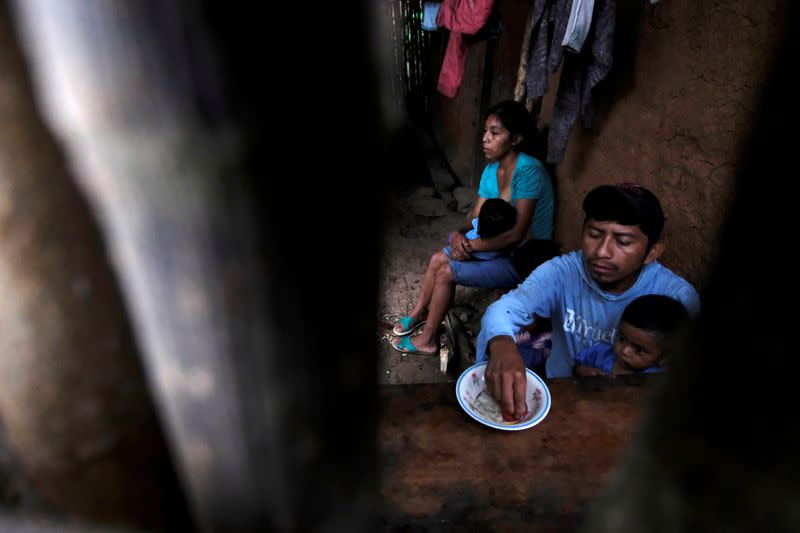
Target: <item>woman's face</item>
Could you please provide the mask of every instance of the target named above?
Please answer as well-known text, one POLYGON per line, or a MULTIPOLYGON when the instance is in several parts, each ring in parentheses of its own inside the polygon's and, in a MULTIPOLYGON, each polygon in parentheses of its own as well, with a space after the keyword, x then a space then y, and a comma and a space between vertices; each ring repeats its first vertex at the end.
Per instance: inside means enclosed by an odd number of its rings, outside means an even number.
POLYGON ((484 133, 482 139, 482 145, 484 154, 487 160, 493 161, 498 160, 513 150, 514 146, 513 140, 509 131, 498 119, 495 115, 491 115, 485 120, 484 133))

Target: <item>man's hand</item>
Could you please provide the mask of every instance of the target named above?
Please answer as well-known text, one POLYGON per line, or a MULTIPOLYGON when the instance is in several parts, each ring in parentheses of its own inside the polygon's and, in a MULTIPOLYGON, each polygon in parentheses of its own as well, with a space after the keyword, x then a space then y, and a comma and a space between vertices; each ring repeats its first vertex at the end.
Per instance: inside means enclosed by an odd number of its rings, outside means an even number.
POLYGON ((510 414, 516 421, 527 415, 527 405, 525 399, 527 383, 526 372, 523 360, 513 339, 507 336, 499 336, 490 340, 488 345, 489 359, 484 377, 487 385, 487 390, 499 404, 503 412, 510 414))

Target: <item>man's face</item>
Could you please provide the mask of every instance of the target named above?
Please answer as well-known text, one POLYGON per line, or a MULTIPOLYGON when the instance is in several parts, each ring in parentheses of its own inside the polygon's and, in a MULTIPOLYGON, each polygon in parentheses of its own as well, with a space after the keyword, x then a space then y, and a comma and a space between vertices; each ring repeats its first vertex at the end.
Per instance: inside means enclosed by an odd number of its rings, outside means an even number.
POLYGON ((597 221, 589 218, 584 226, 582 241, 583 257, 587 271, 603 290, 614 293, 622 293, 634 284, 643 265, 648 264, 657 259, 663 249, 662 243, 656 243, 648 252, 647 247, 648 239, 638 226, 625 226, 612 221, 597 221))

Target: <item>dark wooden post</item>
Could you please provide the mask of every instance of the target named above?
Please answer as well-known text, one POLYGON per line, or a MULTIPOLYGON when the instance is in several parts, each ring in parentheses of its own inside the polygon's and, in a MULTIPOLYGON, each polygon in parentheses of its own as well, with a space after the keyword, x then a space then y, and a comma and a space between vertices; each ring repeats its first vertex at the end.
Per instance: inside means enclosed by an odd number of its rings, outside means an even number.
POLYGON ((73 180, 61 153, 36 110, 21 53, 16 44, 6 5, 0 3, 0 114, 3 118, 0 128, 0 414, 0 447, 3 508, 24 513, 48 513, 57 517, 162 530, 188 528, 188 515, 160 428, 119 290, 107 259, 100 232, 73 180))
POLYGON ((375 491, 375 322, 380 210, 377 193, 382 178, 380 114, 365 31, 367 13, 359 3, 313 6, 315 17, 305 19, 302 33, 268 41, 272 24, 289 23, 300 14, 291 6, 269 6, 270 14, 207 2, 106 2, 27 0, 13 3, 45 115, 65 147, 82 187, 98 214, 144 356, 144 362, 197 522, 207 531, 302 530, 313 527, 352 531, 366 529, 375 491), (310 66, 305 61, 309 44, 320 57, 310 66))

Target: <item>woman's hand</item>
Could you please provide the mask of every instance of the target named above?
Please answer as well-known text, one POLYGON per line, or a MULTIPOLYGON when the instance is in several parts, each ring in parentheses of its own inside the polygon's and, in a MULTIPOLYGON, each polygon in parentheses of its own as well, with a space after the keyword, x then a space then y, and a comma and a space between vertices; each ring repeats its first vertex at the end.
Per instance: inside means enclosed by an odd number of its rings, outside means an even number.
POLYGON ((454 232, 450 234, 451 255, 454 259, 463 261, 469 259, 471 251, 470 252, 469 241, 461 232, 454 232))

